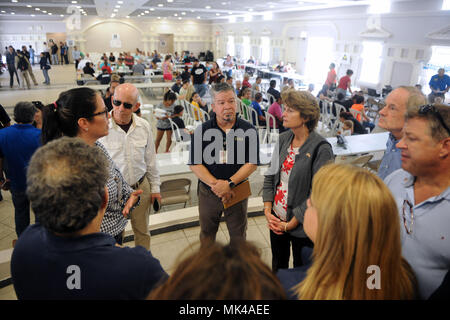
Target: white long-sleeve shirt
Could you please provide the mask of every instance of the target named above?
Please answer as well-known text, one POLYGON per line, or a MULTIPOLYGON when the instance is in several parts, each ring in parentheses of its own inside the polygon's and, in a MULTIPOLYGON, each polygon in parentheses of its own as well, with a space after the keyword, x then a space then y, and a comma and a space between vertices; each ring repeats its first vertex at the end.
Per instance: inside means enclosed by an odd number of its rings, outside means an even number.
POLYGON ((151 129, 149 123, 145 120, 133 114, 132 117, 132 123, 127 133, 117 125, 112 117, 109 121, 109 132, 107 136, 103 137, 99 140, 107 150, 116 165, 119 169, 127 183, 133 185, 139 181, 146 172, 151 186, 151 193, 160 193, 160 177, 157 165, 155 147, 151 129))

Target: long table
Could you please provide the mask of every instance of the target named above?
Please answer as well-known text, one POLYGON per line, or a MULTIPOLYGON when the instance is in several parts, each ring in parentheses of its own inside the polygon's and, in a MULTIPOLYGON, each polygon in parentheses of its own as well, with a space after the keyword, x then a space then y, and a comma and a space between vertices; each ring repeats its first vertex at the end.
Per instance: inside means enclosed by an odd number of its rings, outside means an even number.
MULTIPOLYGON (((386 144, 389 134, 388 132, 379 133, 349 136, 345 137, 347 144, 345 147, 337 145, 337 140, 334 136, 326 139, 332 145, 334 156, 348 156, 366 153, 370 153, 382 151, 386 150, 386 144)), ((176 152, 157 154, 157 161, 159 170, 161 176, 165 176, 190 173, 191 172, 188 165, 187 166, 189 155, 188 151, 184 151, 182 152, 176 152)), ((260 161, 263 166, 270 164, 271 161, 274 144, 261 144, 260 149, 260 161)))
MULTIPOLYGON (((144 82, 142 83, 133 83, 134 86, 139 89, 139 88, 143 89, 147 88, 152 89, 156 89, 160 88, 161 89, 168 88, 172 87, 175 82, 156 82, 158 83, 150 82, 144 82)), ((97 85, 89 85, 88 87, 95 90, 102 90, 106 89, 111 85, 107 84, 101 84, 97 85)), ((68 90, 70 89, 82 87, 83 86, 68 86, 67 89, 68 90)))

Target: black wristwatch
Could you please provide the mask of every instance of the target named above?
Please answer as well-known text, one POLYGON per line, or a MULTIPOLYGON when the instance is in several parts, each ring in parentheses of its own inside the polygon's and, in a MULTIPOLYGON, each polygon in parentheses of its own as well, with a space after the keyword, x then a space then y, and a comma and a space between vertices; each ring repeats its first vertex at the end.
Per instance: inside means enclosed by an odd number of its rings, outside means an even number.
POLYGON ((228 181, 229 186, 231 189, 235 187, 236 186, 234 182, 230 179, 226 180, 228 181))

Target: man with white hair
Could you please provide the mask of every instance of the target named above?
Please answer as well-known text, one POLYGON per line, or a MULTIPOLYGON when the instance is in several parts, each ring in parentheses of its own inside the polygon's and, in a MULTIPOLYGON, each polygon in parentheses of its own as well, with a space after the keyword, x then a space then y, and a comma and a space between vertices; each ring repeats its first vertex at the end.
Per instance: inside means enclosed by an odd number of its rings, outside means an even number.
POLYGON ((145 120, 135 115, 134 112, 138 110, 140 106, 138 100, 139 94, 137 89, 133 84, 125 83, 116 87, 112 99, 113 110, 109 125, 109 134, 99 140, 105 147, 121 172, 128 184, 135 190, 139 189, 143 190, 141 197, 140 205, 133 210, 130 217, 135 239, 136 246, 140 245, 149 250, 150 248, 150 236, 148 228, 149 222, 149 207, 157 200, 160 204, 161 199, 160 190, 160 178, 156 160, 156 154, 153 136, 149 123, 145 120))

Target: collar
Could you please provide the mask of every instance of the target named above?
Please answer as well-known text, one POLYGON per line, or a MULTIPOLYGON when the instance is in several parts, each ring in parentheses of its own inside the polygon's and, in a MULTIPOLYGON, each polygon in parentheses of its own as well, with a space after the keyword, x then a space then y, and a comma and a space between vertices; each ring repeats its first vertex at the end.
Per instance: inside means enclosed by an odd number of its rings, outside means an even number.
MULTIPOLYGON (((109 122, 109 128, 112 129, 116 130, 121 129, 115 121, 112 115, 113 109, 111 112, 111 118, 109 122)), ((138 126, 140 125, 137 123, 136 114, 135 115, 133 111, 132 116, 132 121, 129 131, 128 129, 128 133, 133 129, 138 126)))
POLYGON ((51 249, 56 251, 63 252, 72 252, 79 251, 95 247, 110 246, 114 246, 115 242, 114 238, 109 235, 100 232, 72 238, 66 238, 54 235, 54 234, 48 231, 45 227, 41 226, 48 245, 51 249))
MULTIPOLYGON (((405 188, 412 188, 414 187, 415 177, 408 172, 402 169, 404 171, 404 175, 402 179, 402 184, 405 188)), ((450 200, 450 187, 446 189, 440 194, 436 196, 430 198, 422 202, 422 204, 429 202, 434 202, 438 201, 442 199, 450 200)))
MULTIPOLYGON (((211 115, 212 126, 213 128, 217 128, 221 130, 223 133, 223 131, 218 125, 216 117, 216 113, 213 113, 212 117, 211 115)), ((235 130, 237 126, 239 117, 239 115, 240 114, 236 113, 236 117, 235 122, 232 128, 231 129, 235 130)))
POLYGON ((21 124, 17 123, 13 125, 13 127, 26 129, 27 128, 33 128, 35 127, 31 124, 21 124))

